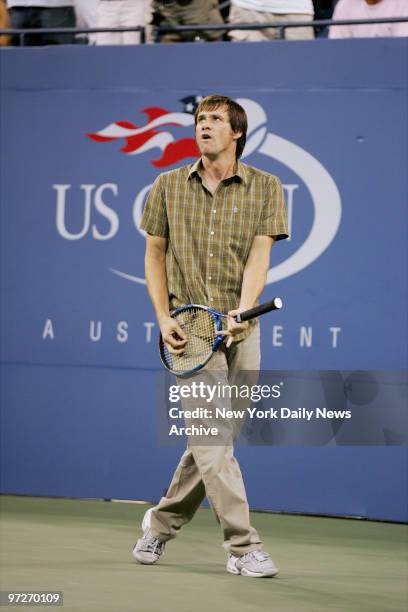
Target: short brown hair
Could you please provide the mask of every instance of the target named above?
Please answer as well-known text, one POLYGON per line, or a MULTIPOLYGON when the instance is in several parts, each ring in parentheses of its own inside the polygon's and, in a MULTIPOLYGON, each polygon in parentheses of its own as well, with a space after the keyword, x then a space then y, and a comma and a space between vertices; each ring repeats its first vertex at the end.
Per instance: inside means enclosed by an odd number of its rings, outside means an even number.
POLYGON ((236 160, 241 156, 245 146, 247 129, 248 125, 246 113, 242 106, 230 98, 222 95, 216 95, 205 96, 200 102, 195 112, 195 124, 197 125, 198 116, 201 112, 214 110, 222 106, 226 106, 230 123, 233 132, 241 131, 242 133, 241 137, 236 142, 236 160))

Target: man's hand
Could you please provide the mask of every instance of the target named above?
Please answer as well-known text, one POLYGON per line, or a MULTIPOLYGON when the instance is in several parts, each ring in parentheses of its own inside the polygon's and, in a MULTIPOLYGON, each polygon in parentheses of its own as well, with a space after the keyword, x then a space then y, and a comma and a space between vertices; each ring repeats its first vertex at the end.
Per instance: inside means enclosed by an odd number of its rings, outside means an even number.
POLYGON ((227 321, 227 330, 218 332, 220 336, 221 335, 228 336, 226 347, 229 347, 235 341, 235 337, 243 332, 247 329, 249 325, 248 321, 240 323, 237 322, 234 317, 238 314, 244 311, 246 309, 240 308, 228 312, 227 321))
POLYGON ((169 316, 163 316, 159 321, 160 330, 164 342, 167 346, 171 354, 182 355, 185 350, 185 346, 187 342, 187 336, 175 319, 169 316))

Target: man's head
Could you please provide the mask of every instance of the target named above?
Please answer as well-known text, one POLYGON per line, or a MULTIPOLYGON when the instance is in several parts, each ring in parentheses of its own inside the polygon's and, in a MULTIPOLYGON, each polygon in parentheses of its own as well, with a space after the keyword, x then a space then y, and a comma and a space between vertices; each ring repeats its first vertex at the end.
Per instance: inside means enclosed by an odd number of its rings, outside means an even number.
POLYGON ((217 153, 219 148, 231 142, 231 146, 236 146, 235 152, 236 160, 241 156, 245 146, 246 141, 247 123, 247 117, 244 109, 237 103, 233 100, 225 96, 219 95, 211 95, 202 99, 195 112, 196 137, 202 155, 214 153, 213 154, 217 153))

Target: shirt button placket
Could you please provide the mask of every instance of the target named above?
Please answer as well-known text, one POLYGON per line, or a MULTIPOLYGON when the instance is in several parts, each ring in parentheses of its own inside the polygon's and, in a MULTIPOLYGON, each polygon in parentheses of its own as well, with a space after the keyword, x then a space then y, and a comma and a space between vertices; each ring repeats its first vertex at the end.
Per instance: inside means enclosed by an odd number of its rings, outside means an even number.
MULTIPOLYGON (((215 219, 214 214, 215 216, 217 211, 215 207, 213 210, 212 208, 212 218, 210 222, 210 227, 211 227, 214 217, 215 219)), ((215 234, 214 230, 210 230, 210 236, 214 236, 215 234)), ((212 303, 214 302, 214 298, 213 297, 209 297, 210 302, 212 303)), ((211 253, 210 251, 209 256, 212 259, 214 255, 212 251, 211 253)), ((211 273, 208 277, 208 280, 210 281, 212 280, 212 276, 211 273)), ((210 242, 210 248, 212 248, 212 244, 210 242)), ((211 266, 209 265, 210 273, 211 271, 211 266)))
MULTIPOLYGON (((214 230, 211 229, 212 223, 212 219, 210 222, 210 236, 214 236, 215 233, 214 230)), ((215 207, 212 211, 213 215, 215 215, 217 211, 216 212, 216 208, 215 207)), ((210 252, 209 255, 212 259, 213 255, 213 252, 210 252)), ((212 244, 210 244, 210 248, 212 248, 212 244)))

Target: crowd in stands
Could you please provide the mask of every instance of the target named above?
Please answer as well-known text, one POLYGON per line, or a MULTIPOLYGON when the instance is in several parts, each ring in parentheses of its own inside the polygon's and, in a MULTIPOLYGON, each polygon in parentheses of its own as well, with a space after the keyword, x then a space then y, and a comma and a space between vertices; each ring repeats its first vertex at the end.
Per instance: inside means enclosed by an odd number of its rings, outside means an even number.
MULTIPOLYGON (((331 18, 338 20, 408 17, 408 0, 184 0, 0 0, 0 28, 63 28, 68 27, 89 28, 142 27, 146 28, 148 42, 154 41, 153 33, 158 26, 213 24, 279 24, 283 22, 304 22, 304 26, 285 29, 284 38, 289 39, 311 39, 317 36, 327 36, 327 29, 306 25, 314 20, 331 18)), ((262 41, 276 39, 279 35, 278 28, 267 27, 259 29, 232 29, 227 32, 222 29, 200 31, 164 32, 160 35, 160 42, 207 41, 225 40, 238 41, 262 41)), ((103 32, 90 34, 86 37, 69 33, 63 34, 26 34, 24 45, 71 44, 81 42, 101 45, 138 44, 141 40, 139 31, 127 32, 103 32)), ((328 34, 330 38, 387 36, 408 36, 408 22, 364 25, 331 26, 328 34)), ((0 45, 19 44, 19 38, 2 35, 0 39, 0 45)))

